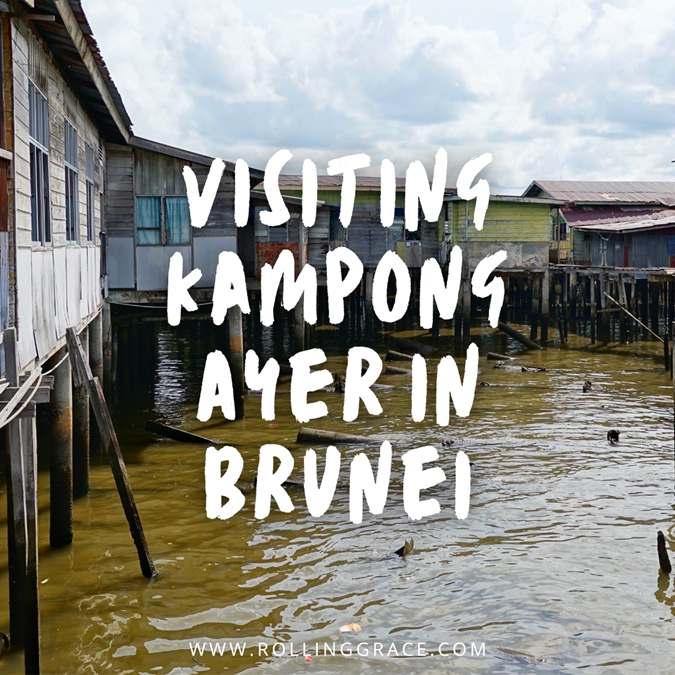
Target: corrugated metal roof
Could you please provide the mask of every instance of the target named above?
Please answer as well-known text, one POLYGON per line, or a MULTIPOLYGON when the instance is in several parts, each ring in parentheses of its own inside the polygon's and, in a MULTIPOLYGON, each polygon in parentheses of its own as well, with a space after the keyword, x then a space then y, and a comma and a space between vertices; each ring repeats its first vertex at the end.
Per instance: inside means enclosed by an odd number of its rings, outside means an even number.
POLYGON ((556 199, 562 199, 568 202, 593 204, 614 203, 660 204, 666 206, 675 206, 675 181, 544 181, 536 180, 523 193, 523 197, 538 197, 542 191, 556 199))
MULTIPOLYGON (((35 21, 33 25, 50 49, 59 65, 68 83, 100 127, 107 140, 115 142, 125 142, 121 132, 71 38, 58 10, 53 0, 35 0, 35 14, 51 14, 55 16, 55 21, 35 21)), ((129 132, 132 124, 121 98, 101 54, 83 10, 80 0, 69 0, 69 5, 73 12, 116 110, 129 132)))
MULTIPOLYGON (((332 176, 320 175, 317 177, 319 189, 340 189, 342 186, 343 175, 332 176)), ((280 187, 285 188, 302 189, 302 175, 297 175, 283 174, 279 176, 279 183, 280 187)), ((380 177, 362 176, 356 175, 356 185, 357 189, 380 189, 380 177)), ((396 178, 397 189, 403 190, 405 187, 405 178, 396 178)))
POLYGON ((568 225, 573 228, 584 231, 593 231, 613 233, 652 231, 673 227, 675 223, 675 209, 643 209, 629 210, 616 207, 612 208, 578 208, 563 208, 562 212, 568 225))
MULTIPOLYGON (((357 189, 372 190, 380 190, 381 185, 379 176, 360 176, 356 175, 356 185, 357 189)), ((343 175, 332 176, 320 175, 317 178, 319 189, 340 189, 342 186, 343 175)), ((279 176, 279 185, 284 188, 291 189, 302 189, 302 175, 297 175, 283 174, 279 176)), ((405 178, 396 177, 396 189, 401 191, 405 189, 405 178)), ((445 194, 456 194, 456 188, 445 188, 445 194)))
MULTIPOLYGON (((209 156, 204 155, 136 136, 132 136, 129 141, 130 146, 150 151, 206 166, 210 166, 214 158, 209 156)), ((250 167, 249 168, 252 186, 258 185, 264 178, 264 171, 250 167)), ((235 165, 233 162, 225 161, 225 170, 230 173, 234 173, 235 169, 235 165)))

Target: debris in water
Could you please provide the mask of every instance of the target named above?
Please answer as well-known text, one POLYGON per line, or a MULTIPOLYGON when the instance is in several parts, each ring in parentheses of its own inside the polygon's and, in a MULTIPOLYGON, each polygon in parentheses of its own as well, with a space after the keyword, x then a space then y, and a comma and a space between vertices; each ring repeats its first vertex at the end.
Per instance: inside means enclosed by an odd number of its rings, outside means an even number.
POLYGON ((657 538, 657 546, 660 568, 667 576, 672 572, 672 567, 666 545, 665 537, 662 531, 658 531, 657 538))
POLYGON ((620 432, 618 430, 612 429, 607 432, 607 440, 611 443, 609 444, 614 445, 618 444, 620 432))
POLYGON ((582 389, 584 393, 588 392, 592 390, 592 385, 591 381, 586 381, 583 383, 583 387, 582 389))
POLYGON ((414 540, 410 539, 405 541, 404 546, 395 551, 395 554, 401 557, 405 557, 414 550, 414 540))
POLYGON ((362 627, 357 623, 351 623, 342 626, 338 629, 340 633, 356 633, 361 631, 362 627))

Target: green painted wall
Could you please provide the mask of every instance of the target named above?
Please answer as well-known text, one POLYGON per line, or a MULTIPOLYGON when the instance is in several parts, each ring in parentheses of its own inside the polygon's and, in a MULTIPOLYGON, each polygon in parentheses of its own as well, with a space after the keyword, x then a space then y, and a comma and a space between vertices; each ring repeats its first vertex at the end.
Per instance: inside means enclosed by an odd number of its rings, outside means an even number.
POLYGON ((483 229, 479 232, 473 225, 474 201, 468 202, 468 213, 469 225, 467 239, 465 222, 467 202, 452 202, 452 214, 449 218, 452 224, 453 243, 458 244, 464 241, 519 242, 549 242, 550 232, 549 204, 541 204, 510 202, 490 202, 485 219, 483 229))

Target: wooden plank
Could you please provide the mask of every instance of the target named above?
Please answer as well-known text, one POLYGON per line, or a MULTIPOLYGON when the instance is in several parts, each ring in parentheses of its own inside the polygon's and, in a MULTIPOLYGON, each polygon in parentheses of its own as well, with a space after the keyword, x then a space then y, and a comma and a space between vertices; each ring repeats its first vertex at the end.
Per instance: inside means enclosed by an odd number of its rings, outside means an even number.
MULTIPOLYGON (((36 392, 30 391, 18 399, 16 408, 22 403, 28 400, 32 400, 36 403, 45 403, 49 402, 51 388, 47 386, 39 386, 36 392)), ((18 392, 20 388, 14 387, 10 387, 5 384, 4 387, 0 387, 0 402, 6 402, 11 400, 18 392)))
POLYGON ((192 443, 202 443, 212 445, 222 445, 222 442, 207 438, 194 433, 176 428, 159 422, 147 421, 144 427, 146 431, 178 441, 192 443))
POLYGON ((100 433, 103 447, 107 454, 123 507, 138 554, 142 573, 149 579, 157 575, 151 558, 134 498, 125 464, 110 414, 98 378, 94 378, 75 330, 71 326, 66 332, 68 350, 73 367, 73 373, 76 384, 83 383, 87 386, 91 405, 94 412, 100 433))
POLYGON ((26 380, 18 389, 11 399, 3 408, 0 412, 0 428, 5 425, 14 412, 20 405, 25 396, 31 389, 41 373, 41 369, 38 365, 26 380))
POLYGON ((376 437, 370 437, 316 429, 301 427, 298 431, 296 442, 301 443, 326 442, 332 444, 344 444, 348 443, 369 444, 381 443, 383 439, 376 437))
POLYGON ((540 345, 523 335, 514 329, 510 326, 500 321, 498 324, 499 331, 500 330, 516 340, 520 342, 526 346, 532 349, 542 350, 543 346, 540 345))

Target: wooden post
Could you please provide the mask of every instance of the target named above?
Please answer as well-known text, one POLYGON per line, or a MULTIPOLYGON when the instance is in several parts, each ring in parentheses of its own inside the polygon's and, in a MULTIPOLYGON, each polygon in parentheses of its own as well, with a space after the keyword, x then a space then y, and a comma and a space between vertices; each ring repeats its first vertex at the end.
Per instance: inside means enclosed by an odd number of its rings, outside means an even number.
MULTIPOLYGON (((72 487, 73 499, 89 494, 90 427, 89 406, 89 397, 86 387, 82 382, 79 386, 73 382, 72 398, 73 402, 72 414, 73 434, 72 446, 73 462, 73 482, 72 487)), ((80 339, 85 357, 89 360, 89 332, 87 326, 80 332, 80 339)))
POLYGON ((567 343, 568 333, 568 314, 569 310, 568 305, 568 277, 567 272, 563 272, 562 277, 562 326, 563 332, 562 341, 567 343))
POLYGON ((596 340, 597 322, 597 302, 596 298, 595 275, 589 275, 589 285, 590 307, 590 315, 591 343, 595 344, 596 340))
MULTIPOLYGON (((620 276, 618 280, 618 288, 619 302, 624 308, 628 307, 624 276, 620 276)), ((622 312, 619 318, 620 324, 620 338, 622 343, 628 342, 628 322, 625 314, 622 312)))
POLYGON ((541 322, 541 343, 544 344, 547 342, 548 338, 549 310, 550 284, 550 279, 548 267, 547 267, 542 276, 541 322))
MULTIPOLYGON (((40 673, 40 635, 37 524, 37 486, 36 405, 31 401, 7 426, 8 512, 8 553, 10 609, 10 636, 13 649, 24 649, 25 673, 40 673)), ((4 332, 6 367, 6 377, 11 386, 19 386, 19 371, 16 347, 16 333, 13 327, 4 332)))
POLYGON ((40 624, 39 601, 38 540, 37 517, 37 443, 36 420, 36 403, 30 402, 19 416, 21 426, 23 467, 25 472, 26 538, 25 614, 24 651, 25 674, 40 674, 40 624))
MULTIPOLYGON (((19 419, 15 419, 6 425, 6 464, 8 544, 9 606, 10 636, 12 648, 22 649, 24 645, 24 636, 25 618, 24 601, 26 546, 25 502, 21 451, 21 427, 19 419)), ((15 327, 4 330, 3 339, 5 358, 6 378, 11 386, 19 386, 19 369, 15 327)))
POLYGON ((466 348, 470 345, 471 341, 471 274, 468 265, 468 260, 466 261, 465 276, 463 280, 462 327, 463 347, 466 348))
POLYGON ((235 404, 235 411, 236 419, 242 419, 244 415, 244 351, 241 308, 237 304, 229 309, 227 313, 228 319, 230 345, 229 362, 232 375, 235 404))
POLYGON ((658 334, 659 330, 659 284, 656 282, 649 283, 650 309, 650 316, 651 330, 658 334))
POLYGON ((111 317, 111 306, 109 302, 105 300, 101 315, 101 330, 102 348, 103 376, 102 380, 106 394, 106 398, 110 401, 112 400, 113 368, 113 337, 111 317))
POLYGON ((578 274, 576 270, 571 271, 569 276, 570 292, 570 317, 572 321, 576 322, 578 318, 578 274))
MULTIPOLYGON (((600 323, 601 321, 601 338, 604 345, 609 344, 609 316, 607 312, 601 311, 600 323)), ((606 298, 605 294, 606 290, 606 283, 605 272, 602 270, 599 274, 599 285, 600 307, 601 310, 606 310, 606 298)))
MULTIPOLYGON (((103 335, 103 318, 104 310, 101 310, 91 322, 89 326, 89 361, 93 376, 98 378, 105 385, 106 380, 105 371, 104 346, 103 335)), ((101 441, 97 426, 90 423, 90 453, 101 453, 101 441)))
MULTIPOLYGON (((73 478, 73 405, 70 361, 66 360, 55 371, 54 387, 51 395, 50 406, 52 415, 51 428, 50 479, 50 545, 55 548, 70 544, 73 538, 72 522, 73 478)), ((52 359, 56 364, 66 352, 63 348, 52 359)))
POLYGON ((88 390, 91 403, 101 435, 104 448, 107 454, 122 504, 139 557, 142 574, 148 578, 156 576, 156 572, 150 555, 140 519, 131 488, 126 468, 119 444, 99 380, 93 377, 88 363, 85 358, 78 336, 73 328, 67 328, 66 335, 70 362, 74 367, 76 380, 84 380, 88 390))
POLYGON ((664 339, 663 343, 664 347, 664 360, 665 368, 666 372, 669 372, 671 367, 671 363, 669 349, 669 343, 668 332, 666 331, 664 335, 664 339))
POLYGON ((531 287, 530 335, 530 338, 533 342, 537 340, 540 309, 541 289, 541 277, 537 274, 533 274, 530 281, 531 287))

